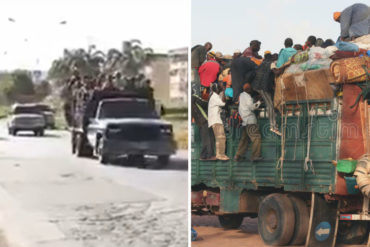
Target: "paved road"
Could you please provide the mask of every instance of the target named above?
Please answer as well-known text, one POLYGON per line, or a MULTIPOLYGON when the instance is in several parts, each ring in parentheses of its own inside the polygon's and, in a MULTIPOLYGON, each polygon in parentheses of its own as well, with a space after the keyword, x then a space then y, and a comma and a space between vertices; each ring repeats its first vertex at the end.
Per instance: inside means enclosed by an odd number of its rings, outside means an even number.
POLYGON ((160 247, 164 246, 183 247, 187 246, 187 150, 179 151, 165 170, 143 169, 113 165, 101 166, 97 160, 78 158, 71 155, 69 145, 69 133, 62 131, 47 131, 45 138, 28 135, 13 137, 7 136, 4 124, 0 124, 0 230, 7 239, 8 245, 14 247, 104 247, 135 246, 139 247, 152 246, 160 247))

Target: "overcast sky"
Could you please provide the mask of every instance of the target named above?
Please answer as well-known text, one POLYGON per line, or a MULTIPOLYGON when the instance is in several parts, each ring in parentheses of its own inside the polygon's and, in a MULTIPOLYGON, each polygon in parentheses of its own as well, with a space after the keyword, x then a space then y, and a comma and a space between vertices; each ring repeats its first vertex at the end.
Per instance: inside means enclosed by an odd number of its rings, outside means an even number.
POLYGON ((152 47, 155 51, 164 52, 170 49, 188 46, 190 39, 190 5, 188 0, 135 0, 131 1, 109 0, 91 0, 87 1, 67 0, 55 0, 51 1, 45 0, 2 0, 0 4, 0 28, 1 32, 0 43, 0 70, 11 70, 16 68, 37 69, 48 69, 53 59, 61 56, 64 48, 86 48, 90 44, 95 44, 98 49, 105 50, 112 47, 121 48, 122 40, 140 39, 145 47, 152 47), (63 20, 67 21, 66 25, 58 24, 63 20), (13 18, 15 22, 10 22, 7 18, 13 18))
MULTIPOLYGON (((313 0, 309 1, 287 0, 260 0, 256 1, 246 0, 192 0, 192 46, 198 44, 203 44, 208 41, 213 43, 214 51, 220 51, 225 54, 232 54, 234 50, 238 49, 242 51, 249 46, 251 40, 257 39, 262 42, 260 54, 267 50, 278 53, 283 46, 285 38, 291 37, 295 43, 304 44, 308 36, 311 35, 325 39, 332 38, 335 42, 340 33, 340 27, 338 23, 333 21, 333 12, 337 11, 341 11, 345 8, 359 1, 349 0, 313 0)), ((360 1, 364 3, 369 2, 364 0, 360 1)))

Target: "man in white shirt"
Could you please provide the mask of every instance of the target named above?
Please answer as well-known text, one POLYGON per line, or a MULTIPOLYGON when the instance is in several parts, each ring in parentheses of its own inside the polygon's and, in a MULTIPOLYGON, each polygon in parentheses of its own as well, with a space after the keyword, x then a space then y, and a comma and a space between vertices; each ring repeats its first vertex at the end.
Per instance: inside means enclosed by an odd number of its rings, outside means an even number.
POLYGON ((243 87, 243 93, 240 94, 239 107, 238 111, 242 119, 242 130, 241 137, 236 154, 234 160, 237 161, 241 161, 245 158, 244 156, 247 150, 248 146, 249 139, 252 143, 252 155, 251 160, 254 161, 262 160, 261 153, 261 135, 257 123, 257 119, 254 113, 254 110, 258 109, 261 103, 260 100, 253 104, 253 100, 250 94, 251 90, 251 85, 247 82, 243 87))
POLYGON ((229 160, 229 157, 225 155, 226 137, 225 135, 223 123, 220 115, 221 111, 221 107, 225 105, 225 98, 224 93, 221 98, 221 90, 216 82, 211 85, 212 94, 209 101, 208 108, 208 126, 212 128, 215 136, 216 144, 216 159, 221 160, 229 160))

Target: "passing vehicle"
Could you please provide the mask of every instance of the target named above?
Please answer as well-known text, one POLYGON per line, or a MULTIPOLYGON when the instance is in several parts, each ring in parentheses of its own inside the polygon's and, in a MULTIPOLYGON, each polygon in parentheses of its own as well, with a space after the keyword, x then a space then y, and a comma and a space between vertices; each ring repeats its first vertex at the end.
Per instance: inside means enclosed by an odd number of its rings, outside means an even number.
POLYGON ((38 107, 34 104, 15 104, 13 107, 11 116, 7 124, 9 134, 16 136, 18 132, 23 131, 32 131, 35 136, 43 136, 46 126, 46 122, 43 114, 38 107))
MULTIPOLYGON (((172 125, 169 123, 160 119, 159 115, 151 105, 149 100, 133 93, 122 92, 97 92, 91 101, 87 105, 86 109, 82 117, 80 117, 80 123, 75 122, 75 126, 72 131, 72 152, 77 153, 78 156, 97 156, 102 164, 106 164, 117 158, 125 158, 129 161, 144 163, 147 157, 156 157, 157 161, 158 167, 165 166, 169 161, 170 156, 176 152, 176 144, 173 137, 172 125)), ((74 120, 78 120, 77 116, 74 120)))
POLYGON ((36 105, 40 110, 44 116, 46 123, 46 127, 52 129, 56 128, 55 127, 55 112, 49 105, 40 103, 36 105))

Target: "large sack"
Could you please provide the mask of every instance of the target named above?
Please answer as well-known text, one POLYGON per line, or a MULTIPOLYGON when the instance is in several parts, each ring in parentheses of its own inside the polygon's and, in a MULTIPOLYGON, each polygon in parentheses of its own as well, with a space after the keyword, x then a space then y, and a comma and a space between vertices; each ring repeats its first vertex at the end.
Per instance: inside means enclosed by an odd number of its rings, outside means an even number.
POLYGON ((354 41, 353 39, 353 43, 354 43, 359 46, 359 48, 365 49, 368 50, 370 49, 370 34, 366 35, 365 35, 355 39, 354 41))
POLYGON ((276 79, 275 87, 274 104, 275 108, 281 109, 280 108, 281 105, 288 101, 304 100, 313 99, 326 99, 333 98, 334 94, 329 82, 333 82, 333 77, 328 69, 320 69, 293 74, 289 73, 285 73, 280 76, 276 79))
POLYGON ((361 66, 366 65, 367 69, 369 69, 370 67, 370 57, 366 56, 362 56, 364 57, 359 57, 340 59, 333 62, 332 63, 330 67, 330 71, 331 71, 334 77, 334 82, 339 83, 349 83, 366 81, 367 80, 367 76, 365 71, 363 67, 361 66))

